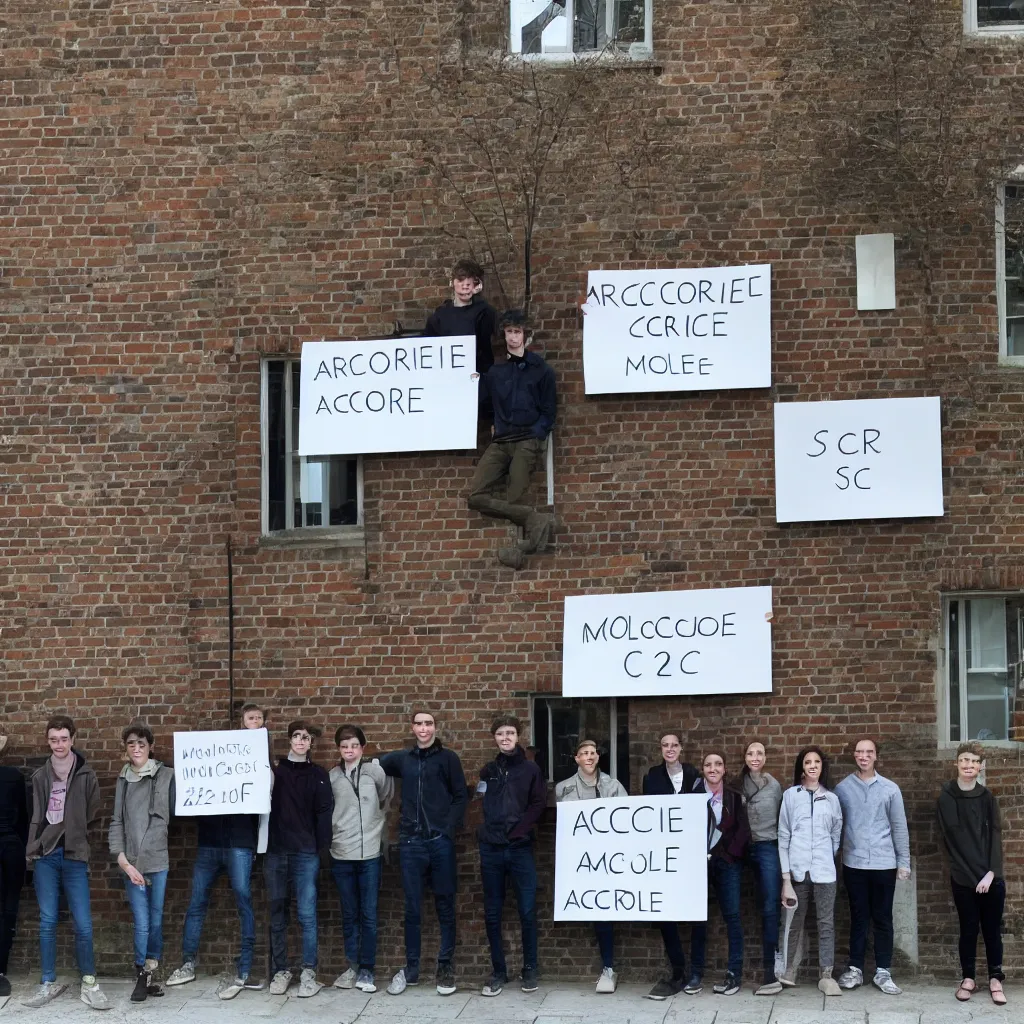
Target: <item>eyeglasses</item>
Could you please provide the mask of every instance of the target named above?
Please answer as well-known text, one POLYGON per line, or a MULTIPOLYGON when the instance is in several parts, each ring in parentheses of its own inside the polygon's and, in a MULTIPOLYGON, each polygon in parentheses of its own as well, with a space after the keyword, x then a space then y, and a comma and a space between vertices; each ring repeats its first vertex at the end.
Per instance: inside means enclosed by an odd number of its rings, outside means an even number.
POLYGON ((307 733, 294 733, 291 738, 293 740, 298 740, 304 742, 311 742, 311 736, 307 733))

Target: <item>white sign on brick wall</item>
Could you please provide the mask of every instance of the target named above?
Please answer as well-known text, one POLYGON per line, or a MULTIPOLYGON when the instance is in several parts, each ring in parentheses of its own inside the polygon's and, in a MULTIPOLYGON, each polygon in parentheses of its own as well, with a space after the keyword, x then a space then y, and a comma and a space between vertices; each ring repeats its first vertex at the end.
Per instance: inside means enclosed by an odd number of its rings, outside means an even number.
POLYGON ((225 814, 266 814, 270 812, 271 772, 267 729, 239 729, 222 731, 178 732, 173 734, 176 801, 174 813, 179 816, 225 814))

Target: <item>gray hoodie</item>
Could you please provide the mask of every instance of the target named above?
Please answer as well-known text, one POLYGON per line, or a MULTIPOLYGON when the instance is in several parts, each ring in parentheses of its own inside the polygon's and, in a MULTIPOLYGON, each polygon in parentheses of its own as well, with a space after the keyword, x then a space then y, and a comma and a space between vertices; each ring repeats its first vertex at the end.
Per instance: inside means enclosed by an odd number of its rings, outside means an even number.
POLYGON ((165 871, 169 869, 167 830, 175 799, 174 770, 158 761, 153 761, 153 774, 139 777, 127 764, 118 777, 115 787, 115 802, 108 835, 110 853, 116 858, 123 852, 129 863, 142 874, 165 871))
POLYGON ((330 852, 335 860, 360 861, 372 860, 382 855, 387 808, 393 792, 393 781, 376 762, 363 761, 347 774, 343 763, 330 770, 329 776, 334 798, 330 852))
POLYGON ((911 868, 909 835, 901 791, 896 784, 876 773, 871 780, 864 782, 855 774, 849 775, 837 785, 834 791, 840 802, 843 813, 842 863, 845 867, 870 870, 890 870, 896 868, 911 868))

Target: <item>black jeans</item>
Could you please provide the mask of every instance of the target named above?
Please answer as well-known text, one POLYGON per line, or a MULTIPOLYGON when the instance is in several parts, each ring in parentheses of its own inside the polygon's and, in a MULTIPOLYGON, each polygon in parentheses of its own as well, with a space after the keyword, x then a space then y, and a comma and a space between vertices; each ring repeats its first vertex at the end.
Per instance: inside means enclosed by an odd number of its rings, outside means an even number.
POLYGON ((975 979, 976 969, 976 950, 979 928, 984 938, 989 979, 1005 980, 1002 968, 1003 946, 1001 934, 1003 910, 1005 901, 1005 882, 1001 879, 995 879, 987 893, 977 893, 974 887, 962 885, 951 879, 953 899, 958 913, 960 926, 959 953, 963 978, 975 979))
POLYGON ((0 841, 0 974, 7 974, 9 957, 15 936, 21 890, 23 886, 26 872, 25 853, 24 846, 16 840, 0 841))
POLYGON ((891 969, 894 941, 893 906, 897 869, 858 869, 843 866, 843 877, 850 905, 850 916, 849 965, 864 971, 866 945, 869 923, 873 924, 874 936, 874 957, 876 969, 891 969))

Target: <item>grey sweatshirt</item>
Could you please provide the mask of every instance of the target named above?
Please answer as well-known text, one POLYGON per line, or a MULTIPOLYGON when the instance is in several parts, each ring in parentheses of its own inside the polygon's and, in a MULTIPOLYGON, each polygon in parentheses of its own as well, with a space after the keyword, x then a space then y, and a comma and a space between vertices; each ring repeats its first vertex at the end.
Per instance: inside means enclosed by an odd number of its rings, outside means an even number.
POLYGON ((870 781, 864 782, 855 774, 849 775, 837 785, 834 791, 840 802, 843 814, 842 862, 845 867, 869 870, 890 870, 894 868, 911 868, 909 835, 901 791, 896 784, 876 773, 870 781))
POLYGON ((167 827, 173 811, 175 795, 174 772, 171 767, 155 762, 159 765, 154 776, 139 777, 126 768, 119 776, 115 785, 115 802, 108 835, 110 853, 116 858, 123 852, 129 863, 142 874, 169 870, 167 827))
POLYGON ((578 772, 571 777, 555 785, 555 792, 556 802, 592 799, 601 799, 628 796, 629 794, 621 784, 600 770, 596 786, 589 785, 578 772))
POLYGON ((330 848, 331 857, 337 860, 356 861, 372 860, 382 855, 387 808, 393 792, 393 781, 378 764, 364 761, 348 774, 343 764, 334 767, 329 774, 334 800, 332 816, 332 840, 330 848))
POLYGON ((760 773, 759 779, 748 773, 743 776, 743 794, 746 800, 746 807, 752 842, 769 842, 776 841, 778 837, 778 822, 782 799, 782 791, 780 783, 769 773, 760 773))

